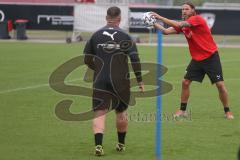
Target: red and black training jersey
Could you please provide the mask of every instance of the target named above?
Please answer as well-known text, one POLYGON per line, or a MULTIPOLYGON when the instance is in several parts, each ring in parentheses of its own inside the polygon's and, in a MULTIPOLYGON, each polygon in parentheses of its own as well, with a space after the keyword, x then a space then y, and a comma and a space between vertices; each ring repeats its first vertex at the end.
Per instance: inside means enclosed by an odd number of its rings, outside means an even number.
POLYGON ((211 34, 211 32, 206 22, 201 16, 197 15, 196 16, 192 16, 186 20, 190 25, 191 23, 191 27, 175 28, 178 32, 183 32, 188 42, 189 46, 190 53, 192 57, 193 60, 200 61, 206 59, 211 56, 211 55, 217 51, 217 46, 211 34))

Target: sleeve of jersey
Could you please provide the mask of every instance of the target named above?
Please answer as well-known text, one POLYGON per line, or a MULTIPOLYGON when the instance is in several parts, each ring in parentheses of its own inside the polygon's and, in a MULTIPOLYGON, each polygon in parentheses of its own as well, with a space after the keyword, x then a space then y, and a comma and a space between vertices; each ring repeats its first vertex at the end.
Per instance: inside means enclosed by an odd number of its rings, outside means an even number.
POLYGON ((84 58, 84 62, 90 69, 95 70, 94 59, 94 53, 93 49, 92 42, 90 39, 86 44, 84 50, 84 56, 85 54, 84 58))
POLYGON ((94 54, 92 42, 92 39, 88 40, 85 46, 84 50, 84 54, 94 54))
POLYGON ((193 16, 188 19, 186 21, 193 26, 196 26, 201 25, 202 21, 202 18, 198 16, 193 16))
POLYGON ((129 51, 129 55, 131 62, 132 67, 136 77, 137 81, 138 82, 142 82, 141 66, 141 65, 138 53, 137 48, 135 43, 133 43, 133 44, 129 51))
POLYGON ((182 32, 182 29, 179 27, 173 27, 177 32, 178 34, 182 32))

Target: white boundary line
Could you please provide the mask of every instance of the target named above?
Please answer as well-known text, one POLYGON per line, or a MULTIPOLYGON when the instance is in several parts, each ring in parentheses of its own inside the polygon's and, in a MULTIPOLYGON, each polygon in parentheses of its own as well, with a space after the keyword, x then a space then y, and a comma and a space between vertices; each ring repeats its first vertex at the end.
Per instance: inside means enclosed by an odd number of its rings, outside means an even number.
MULTIPOLYGON (((167 68, 172 68, 183 67, 187 67, 188 63, 187 64, 183 64, 173 65, 167 65, 169 66, 166 65, 167 68)), ((221 63, 223 64, 225 63, 236 62, 240 62, 240 60, 224 60, 222 61, 221 59, 221 63)), ((164 65, 164 64, 163 63, 163 65, 164 65)))
MULTIPOLYGON (((45 87, 49 87, 49 84, 42 84, 38 85, 30 86, 26 87, 22 87, 13 89, 11 89, 0 91, 0 94, 2 94, 14 92, 20 91, 27 90, 35 89, 45 87)), ((226 82, 227 80, 227 82, 230 81, 239 81, 240 79, 240 78, 231 78, 223 80, 226 82)), ((173 81, 165 80, 169 83, 174 84, 179 84, 182 82, 178 81, 173 81)), ((77 81, 82 79, 75 79, 77 80, 70 81, 68 82, 72 82, 77 81)))
MULTIPOLYGON (((163 78, 163 80, 171 84, 180 84, 183 82, 181 80, 177 81, 164 80, 163 78)), ((230 78, 228 79, 224 79, 224 82, 235 81, 239 81, 240 79, 240 78, 230 78)))
MULTIPOLYGON (((34 85, 32 86, 22 87, 11 89, 3 90, 1 91, 0 89, 0 94, 2 94, 14 92, 25 90, 37 89, 38 88, 45 87, 49 87, 49 83, 45 83, 45 84, 34 85)), ((173 68, 184 67, 188 65, 186 64, 181 64, 179 65, 170 65, 166 68, 173 68)), ((225 60, 227 61, 222 61, 222 63, 237 62, 239 62, 240 60, 225 60)), ((233 81, 240 80, 240 78, 230 78, 228 79, 223 80, 225 81, 233 81)), ((79 79, 75 79, 68 81, 67 82, 67 83, 72 82, 79 81, 77 80, 81 80, 84 78, 77 78, 79 79)), ((167 81, 170 83, 179 83, 177 82, 173 82, 167 81)))
MULTIPOLYGON (((52 40, 36 39, 32 39, 30 38, 28 39, 20 42, 23 43, 49 43, 62 44, 66 44, 66 41, 61 39, 62 40, 52 40)), ((188 44, 186 43, 163 43, 163 46, 166 47, 188 47, 188 44)), ((218 48, 240 48, 240 45, 236 44, 233 45, 229 44, 217 44, 218 48)), ((157 46, 157 43, 137 43, 137 46, 157 46)), ((19 40, 14 39, 10 39, 4 40, 6 39, 0 39, 0 42, 19 42, 19 40)), ((85 43, 84 41, 83 43, 85 43)))
MULTIPOLYGON (((162 45, 165 47, 173 46, 174 47, 188 47, 188 44, 186 43, 163 43, 162 45)), ((236 44, 237 45, 223 44, 217 44, 218 48, 240 48, 240 45, 236 44)), ((137 46, 157 46, 157 43, 137 43, 137 46)))
MULTIPOLYGON (((35 89, 43 87, 49 87, 49 83, 44 83, 46 84, 32 85, 34 86, 21 87, 13 89, 4 90, 0 91, 0 94, 9 93, 18 91, 27 90, 35 89)), ((82 80, 82 77, 81 79, 79 78, 80 79, 75 79, 70 81, 66 81, 69 83, 70 82, 74 82, 80 80, 82 80)))

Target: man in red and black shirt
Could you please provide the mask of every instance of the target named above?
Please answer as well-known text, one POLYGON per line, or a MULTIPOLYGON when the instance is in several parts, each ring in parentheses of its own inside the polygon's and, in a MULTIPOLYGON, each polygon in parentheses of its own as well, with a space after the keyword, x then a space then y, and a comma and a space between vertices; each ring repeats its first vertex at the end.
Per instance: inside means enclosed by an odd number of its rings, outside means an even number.
POLYGON ((213 84, 215 84, 218 89, 220 99, 224 107, 225 115, 226 119, 233 119, 234 117, 229 108, 228 96, 226 88, 224 84, 221 64, 218 52, 218 49, 216 45, 206 22, 202 17, 196 14, 195 7, 191 2, 185 2, 182 6, 182 21, 177 21, 171 20, 154 13, 151 14, 156 18, 167 24, 172 27, 165 28, 159 24, 155 23, 154 26, 157 29, 161 30, 165 35, 172 34, 177 34, 181 32, 185 35, 189 46, 189 49, 192 59, 186 70, 186 74, 182 82, 181 103, 180 109, 174 115, 175 117, 186 116, 186 110, 187 104, 190 94, 190 90, 189 88, 192 81, 196 81, 201 82, 204 78, 205 74, 207 74, 213 84))

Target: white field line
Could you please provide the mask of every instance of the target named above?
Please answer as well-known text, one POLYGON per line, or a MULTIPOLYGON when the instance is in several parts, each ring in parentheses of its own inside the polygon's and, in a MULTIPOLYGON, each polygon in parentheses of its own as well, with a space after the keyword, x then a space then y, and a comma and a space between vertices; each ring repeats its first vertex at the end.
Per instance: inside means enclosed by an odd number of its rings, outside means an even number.
MULTIPOLYGON (((3 90, 1 91, 0 89, 0 94, 2 94, 14 92, 25 90, 38 89, 36 88, 48 87, 49 85, 49 83, 46 83, 44 84, 35 85, 31 86, 22 87, 11 89, 3 90)), ((166 67, 168 68, 173 68, 184 67, 188 65, 186 64, 181 64, 177 65, 170 65, 166 67)), ((240 60, 225 60, 227 61, 222 61, 222 63, 237 62, 239 62, 240 60)), ((231 81, 240 80, 240 78, 235 78, 237 79, 231 78, 233 79, 227 79, 224 81, 231 81)), ((74 82, 80 80, 82 80, 82 78, 78 78, 80 79, 74 79, 66 82, 74 82)), ((170 82, 173 83, 181 83, 179 82, 170 82)))
MULTIPOLYGON (((170 46, 177 47, 188 47, 188 44, 186 43, 163 43, 162 46, 167 47, 172 47, 170 46)), ((240 45, 236 44, 233 45, 229 44, 218 44, 216 45, 220 48, 240 48, 240 45)), ((137 43, 137 46, 157 46, 157 43, 137 43)))
MULTIPOLYGON (((12 89, 4 90, 0 91, 0 94, 9 93, 18 91, 27 90, 35 89, 43 87, 49 87, 49 83, 44 83, 46 84, 32 85, 34 86, 21 87, 12 89)), ((81 78, 77 79, 74 79, 66 82, 70 83, 68 82, 74 82, 82 79, 83 78, 79 79, 81 78)))
MULTIPOLYGON (((166 65, 167 68, 174 68, 183 67, 187 67, 188 64, 179 64, 177 65, 166 65)), ((221 60, 221 62, 222 64, 227 63, 236 62, 240 62, 240 60, 235 60, 237 59, 233 60, 221 60)), ((164 65, 164 64, 163 63, 163 65, 164 65)))
MULTIPOLYGON (((167 82, 171 84, 180 84, 183 82, 181 80, 177 81, 164 80, 167 82)), ((240 78, 227 78, 229 79, 224 79, 224 82, 235 81, 239 81, 240 79, 240 78)))

